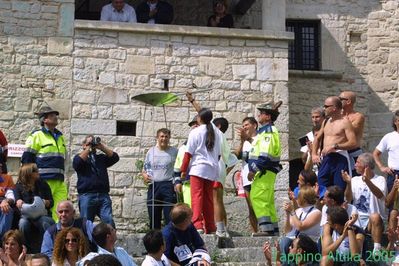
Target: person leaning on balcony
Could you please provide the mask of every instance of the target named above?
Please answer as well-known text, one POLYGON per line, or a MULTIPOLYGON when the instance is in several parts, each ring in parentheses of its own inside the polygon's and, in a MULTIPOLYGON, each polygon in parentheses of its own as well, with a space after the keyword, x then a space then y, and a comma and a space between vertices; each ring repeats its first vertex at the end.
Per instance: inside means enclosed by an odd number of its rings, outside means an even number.
POLYGON ((135 9, 131 6, 127 4, 124 0, 111 0, 113 1, 109 4, 103 6, 101 13, 101 21, 125 22, 129 22, 136 23, 137 21, 135 9))
POLYGON ((227 6, 226 1, 222 0, 218 0, 214 2, 214 6, 213 7, 214 13, 213 15, 209 17, 207 26, 210 27, 234 28, 234 22, 233 18, 231 14, 227 14, 227 6))
POLYGON ((169 24, 173 21, 174 15, 173 6, 165 1, 153 0, 147 0, 140 3, 137 7, 137 20, 139 23, 158 24, 169 24))
POLYGON ((56 207, 59 202, 67 199, 68 193, 66 185, 64 182, 64 176, 66 148, 63 134, 57 129, 59 112, 47 106, 43 106, 37 114, 42 128, 32 131, 29 135, 26 141, 26 149, 23 154, 21 160, 22 164, 32 163, 36 163, 41 179, 47 182, 51 189, 52 197, 54 201, 53 207, 51 209, 53 219, 57 222, 58 218, 56 212, 56 207))

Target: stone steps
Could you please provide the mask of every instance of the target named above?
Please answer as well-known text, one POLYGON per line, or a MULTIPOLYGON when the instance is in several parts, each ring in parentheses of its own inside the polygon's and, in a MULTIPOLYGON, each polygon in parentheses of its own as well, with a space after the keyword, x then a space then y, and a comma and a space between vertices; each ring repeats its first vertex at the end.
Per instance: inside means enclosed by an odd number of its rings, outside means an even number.
POLYGON ((217 263, 212 263, 212 266, 214 265, 217 266, 266 266, 268 265, 264 262, 223 262, 225 263, 221 262, 220 263, 216 262, 217 263))
POLYGON ((211 256, 211 258, 216 262, 252 262, 250 263, 265 261, 265 259, 264 255, 262 251, 262 247, 257 246, 259 247, 252 247, 230 248, 226 248, 218 249, 211 251, 210 250, 211 256))
MULTIPOLYGON (((214 235, 202 235, 207 248, 214 263, 211 265, 223 265, 227 266, 240 265, 247 266, 266 265, 262 247, 265 241, 273 241, 277 238, 266 237, 235 236, 229 239, 221 239, 214 235)), ((145 249, 142 240, 144 234, 132 234, 125 236, 118 236, 119 240, 117 245, 124 247, 127 250, 129 254, 133 255, 136 262, 139 266, 144 257, 145 249)))

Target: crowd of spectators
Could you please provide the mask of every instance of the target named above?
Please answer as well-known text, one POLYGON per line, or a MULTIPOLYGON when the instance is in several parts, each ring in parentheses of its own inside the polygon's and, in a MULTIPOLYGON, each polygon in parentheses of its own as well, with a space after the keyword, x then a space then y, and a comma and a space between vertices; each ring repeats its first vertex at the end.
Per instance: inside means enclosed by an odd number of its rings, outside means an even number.
MULTIPOLYGON (((345 90, 340 95, 326 98, 323 109, 315 108, 311 111, 313 126, 302 144, 304 168, 298 176, 298 186, 288 193, 289 200, 282 205, 286 215, 283 236, 276 244, 278 256, 270 256, 273 243, 265 243, 264 250, 266 259, 270 264, 273 257, 280 263, 291 254, 314 254, 313 259, 304 256, 295 262, 300 265, 333 265, 338 254, 340 259, 366 265, 370 255, 399 260, 398 236, 399 140, 399 111, 394 112, 392 123, 394 131, 385 135, 372 153, 361 150, 365 116, 354 110, 357 94, 345 90), (384 164, 381 157, 387 151, 389 164, 384 164), (376 167, 387 176, 377 175, 376 167), (389 240, 383 244, 384 233, 389 240)), ((257 120, 247 116, 237 130, 241 142, 234 150, 229 147, 224 134, 230 125, 225 118, 213 118, 212 110, 201 107, 189 91, 186 97, 198 113, 189 123, 190 131, 187 142, 179 149, 170 146, 171 131, 163 127, 156 132, 156 144, 146 154, 142 176, 148 185, 147 201, 150 230, 142 240, 148 253, 142 265, 210 265, 211 259, 201 235, 214 234, 220 238, 230 238, 223 198, 226 175, 238 161, 237 157, 242 160, 240 175, 244 186, 253 236, 280 236, 277 213, 274 203, 274 186, 277 173, 281 170, 280 159, 281 150, 279 133, 274 124, 279 115, 278 108, 282 103, 259 104, 257 120)), ((7 265, 19 265, 32 264, 36 260, 43 265, 84 265, 116 258, 115 265, 136 265, 131 256, 122 248, 115 245, 117 238, 115 222, 112 217, 112 202, 109 194, 110 188, 107 168, 118 162, 119 156, 96 136, 88 135, 82 140, 82 150, 74 156, 73 167, 77 174, 78 201, 80 217, 77 216, 72 202, 66 199, 64 179, 65 147, 63 134, 57 129, 59 112, 43 106, 37 114, 42 128, 31 132, 28 136, 16 185, 5 170, 6 153, 2 153, 0 221, 2 242, 0 260, 7 265), (97 215, 101 222, 93 224, 97 215)), ((3 151, 8 143, 3 141, 3 151)))

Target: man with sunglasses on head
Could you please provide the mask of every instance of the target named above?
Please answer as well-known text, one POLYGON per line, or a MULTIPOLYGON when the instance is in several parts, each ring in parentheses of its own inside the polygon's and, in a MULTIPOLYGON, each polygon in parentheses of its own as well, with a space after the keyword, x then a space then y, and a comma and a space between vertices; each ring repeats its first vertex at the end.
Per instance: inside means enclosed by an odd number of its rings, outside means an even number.
MULTIPOLYGON (((354 106, 356 102, 356 94, 351 91, 343 91, 339 96, 340 101, 341 99, 343 109, 342 112, 343 116, 347 118, 351 122, 356 135, 357 147, 348 151, 350 158, 351 168, 352 172, 355 172, 355 168, 354 166, 358 156, 363 153, 361 147, 364 129, 365 118, 363 114, 354 110, 354 106)), ((354 173, 353 176, 358 175, 354 173)))
POLYGON ((343 170, 351 173, 349 163, 348 150, 354 149, 357 145, 355 132, 351 123, 348 119, 344 118, 342 114, 342 103, 338 96, 329 96, 324 103, 324 108, 327 118, 323 124, 313 143, 312 152, 312 161, 316 164, 320 164, 318 175, 318 183, 326 187, 333 185, 337 185, 345 190, 346 184, 342 178, 341 173, 343 170), (322 148, 320 154, 318 154, 319 148, 322 148))

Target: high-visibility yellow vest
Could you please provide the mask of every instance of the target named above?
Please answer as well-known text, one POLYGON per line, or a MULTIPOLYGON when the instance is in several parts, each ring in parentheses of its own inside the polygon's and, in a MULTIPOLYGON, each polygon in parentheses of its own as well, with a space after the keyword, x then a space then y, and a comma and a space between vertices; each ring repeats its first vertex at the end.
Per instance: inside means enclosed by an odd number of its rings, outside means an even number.
POLYGON ((270 124, 264 126, 259 129, 257 137, 252 144, 252 148, 249 154, 248 162, 249 170, 256 173, 255 178, 265 174, 267 170, 277 173, 281 170, 280 160, 281 150, 279 133, 276 127, 270 124))
POLYGON ((66 150, 64 138, 61 132, 55 129, 54 135, 43 127, 42 129, 31 132, 26 141, 26 149, 21 159, 22 163, 36 163, 39 171, 41 179, 64 180, 64 169, 66 150))

